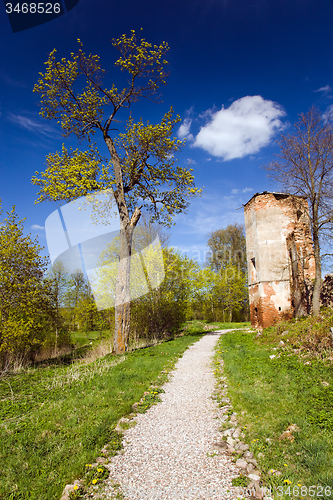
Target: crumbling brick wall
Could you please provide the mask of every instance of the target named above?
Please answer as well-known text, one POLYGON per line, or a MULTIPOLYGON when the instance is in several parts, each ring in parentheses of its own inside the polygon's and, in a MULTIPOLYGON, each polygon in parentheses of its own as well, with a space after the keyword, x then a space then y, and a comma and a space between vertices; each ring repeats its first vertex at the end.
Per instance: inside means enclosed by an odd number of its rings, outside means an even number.
POLYGON ((250 309, 252 326, 259 328, 265 328, 284 318, 309 314, 311 305, 311 288, 315 273, 313 250, 309 221, 307 200, 303 197, 279 193, 264 192, 254 195, 244 207, 245 224, 247 245, 250 309))
POLYGON ((326 274, 324 281, 322 282, 320 296, 321 306, 325 307, 329 307, 333 308, 333 274, 328 274, 327 276, 326 274))

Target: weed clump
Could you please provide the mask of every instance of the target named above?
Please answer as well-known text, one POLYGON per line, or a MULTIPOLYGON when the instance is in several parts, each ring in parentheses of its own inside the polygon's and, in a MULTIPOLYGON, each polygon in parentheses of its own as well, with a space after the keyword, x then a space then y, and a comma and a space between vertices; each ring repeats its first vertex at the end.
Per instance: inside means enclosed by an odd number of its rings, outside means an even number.
POLYGON ((232 485, 235 487, 239 487, 243 488, 248 486, 250 482, 250 479, 247 477, 241 474, 235 478, 232 479, 232 485))
POLYGON ((291 348, 300 350, 310 355, 322 358, 327 358, 333 360, 333 310, 329 308, 322 308, 319 316, 311 316, 296 318, 286 321, 282 321, 276 325, 265 329, 256 342, 265 344, 269 343, 282 341, 291 348))

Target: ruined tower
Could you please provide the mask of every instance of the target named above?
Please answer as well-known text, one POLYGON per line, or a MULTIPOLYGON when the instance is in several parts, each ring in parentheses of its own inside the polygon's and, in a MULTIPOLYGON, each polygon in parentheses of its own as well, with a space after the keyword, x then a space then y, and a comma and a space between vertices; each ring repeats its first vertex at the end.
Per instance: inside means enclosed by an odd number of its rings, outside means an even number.
POLYGON ((265 328, 284 318, 299 317, 309 313, 311 306, 311 292, 312 282, 315 276, 315 267, 312 241, 309 222, 308 205, 306 197, 271 192, 256 193, 244 206, 248 271, 249 297, 250 304, 251 326, 258 328, 265 328))

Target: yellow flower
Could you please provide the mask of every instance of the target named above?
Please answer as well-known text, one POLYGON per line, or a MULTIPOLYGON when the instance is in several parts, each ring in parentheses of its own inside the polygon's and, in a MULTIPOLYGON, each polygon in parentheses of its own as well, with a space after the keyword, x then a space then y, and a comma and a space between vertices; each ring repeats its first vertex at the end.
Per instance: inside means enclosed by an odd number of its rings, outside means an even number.
POLYGON ((93 479, 92 482, 92 484, 96 484, 97 480, 98 479, 93 479))
POLYGON ((78 489, 78 485, 75 485, 73 489, 75 490, 78 489))
POLYGON ((92 467, 92 464, 86 464, 86 467, 92 467))
POLYGON ((286 464, 282 464, 286 467, 289 465, 286 464))
POLYGON ((99 472, 103 472, 103 469, 99 468, 96 470, 99 472))
POLYGON ((299 487, 303 486, 299 483, 296 485, 299 487))

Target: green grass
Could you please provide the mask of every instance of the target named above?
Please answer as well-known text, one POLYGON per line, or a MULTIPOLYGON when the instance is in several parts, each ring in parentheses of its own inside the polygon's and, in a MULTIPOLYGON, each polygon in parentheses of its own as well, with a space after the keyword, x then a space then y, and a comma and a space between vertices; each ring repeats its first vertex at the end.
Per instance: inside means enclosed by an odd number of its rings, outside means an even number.
POLYGON ((213 323, 209 323, 209 325, 217 326, 218 329, 239 329, 246 328, 251 326, 250 322, 241 322, 237 323, 233 322, 211 322, 213 323))
POLYGON ((331 308, 322 308, 319 316, 310 316, 284 321, 275 326, 265 329, 261 338, 261 343, 268 343, 277 342, 281 340, 286 343, 289 347, 297 350, 301 356, 332 361, 333 347, 333 336, 330 329, 333 327, 333 313, 331 308))
MULTIPOLYGON (((161 371, 169 372, 188 346, 200 338, 197 333, 183 336, 150 348, 137 350, 118 357, 108 355, 89 364, 76 362, 66 366, 58 365, 31 367, 19 373, 6 375, 0 378, 0 397, 1 401, 0 414, 0 500, 59 500, 65 484, 84 476, 86 463, 92 463, 106 443, 113 442, 113 447, 119 448, 120 442, 114 430, 117 421, 131 412, 133 403, 138 402, 152 384, 161 385, 167 378, 167 373, 161 371)), ((146 398, 145 408, 158 400, 158 393, 146 398)))
POLYGON ((333 367, 314 357, 308 365, 308 357, 302 358, 299 351, 295 352, 284 336, 285 346, 279 346, 280 337, 270 330, 257 339, 255 333, 242 331, 224 334, 219 340, 216 355, 216 373, 221 374, 218 359, 224 358, 224 374, 227 378, 228 392, 234 409, 237 413, 248 443, 258 462, 265 482, 272 487, 274 498, 311 498, 308 487, 315 484, 315 496, 322 492, 322 499, 333 499, 333 367), (278 439, 291 424, 296 424, 300 431, 293 431, 294 441, 278 439), (303 494, 297 494, 297 489, 293 490, 299 483, 303 486, 303 494), (272 469, 281 471, 282 476, 276 476, 269 473, 272 469), (331 494, 325 494, 325 487, 330 488, 331 494))
POLYGON ((105 330, 101 331, 87 331, 89 332, 76 331, 71 333, 71 339, 76 348, 84 346, 94 346, 100 342, 104 339, 108 339, 113 336, 109 330, 105 330))
POLYGON ((250 322, 235 323, 225 322, 216 322, 206 323, 205 321, 195 320, 187 321, 183 326, 183 331, 187 334, 193 332, 207 332, 209 329, 204 327, 210 327, 208 328, 214 330, 227 329, 239 329, 243 328, 250 327, 250 322))

